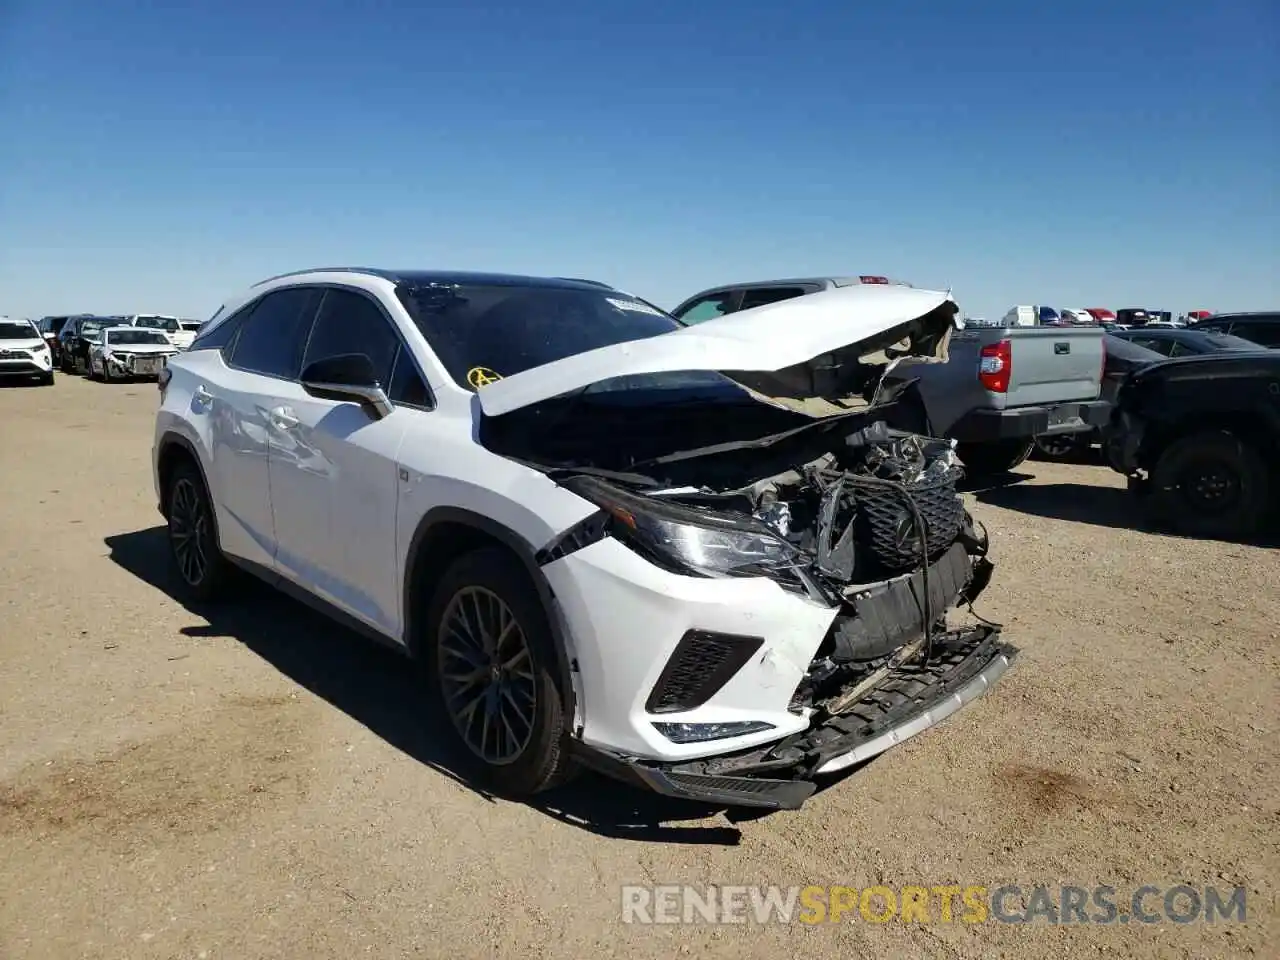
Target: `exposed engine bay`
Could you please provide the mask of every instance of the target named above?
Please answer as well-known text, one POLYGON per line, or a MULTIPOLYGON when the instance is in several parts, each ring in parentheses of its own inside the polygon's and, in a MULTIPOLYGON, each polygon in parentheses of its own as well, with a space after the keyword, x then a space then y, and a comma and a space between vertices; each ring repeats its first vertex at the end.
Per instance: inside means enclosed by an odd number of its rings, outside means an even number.
POLYGON ((987 539, 966 511, 956 488, 964 473, 951 442, 893 430, 878 420, 846 437, 843 448, 796 468, 733 491, 674 489, 648 492, 692 507, 746 515, 769 528, 796 551, 790 570, 774 570, 775 579, 791 580, 815 597, 842 609, 795 697, 793 707, 823 706, 833 712, 856 700, 863 680, 915 656, 930 656, 934 634, 946 632, 946 611, 959 603, 972 603, 989 582, 993 567, 986 558, 987 539))

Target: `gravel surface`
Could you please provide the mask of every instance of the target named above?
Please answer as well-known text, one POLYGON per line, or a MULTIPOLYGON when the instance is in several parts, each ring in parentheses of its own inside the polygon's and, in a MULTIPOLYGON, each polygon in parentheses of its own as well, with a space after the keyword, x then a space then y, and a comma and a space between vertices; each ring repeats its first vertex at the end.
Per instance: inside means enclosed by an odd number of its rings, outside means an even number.
POLYGON ((534 806, 491 799, 466 784, 422 717, 414 682, 401 660, 262 587, 246 584, 242 601, 205 619, 171 599, 149 461, 156 388, 61 377, 53 388, 0 387, 0 457, 5 485, 0 517, 0 958, 610 956, 842 957, 1275 957, 1280 808, 1276 745, 1280 729, 1280 553, 1270 548, 1172 538, 1139 530, 1119 477, 1099 465, 1025 464, 1020 483, 967 495, 992 536, 996 578, 979 606, 1023 652, 1000 686, 959 715, 820 792, 802 811, 734 821, 723 812, 664 801, 588 776, 534 806), (643 926, 621 923, 622 884, 904 885, 1109 884, 1125 892, 1143 884, 1247 887, 1248 919, 1243 923, 1069 925, 870 922, 643 926))

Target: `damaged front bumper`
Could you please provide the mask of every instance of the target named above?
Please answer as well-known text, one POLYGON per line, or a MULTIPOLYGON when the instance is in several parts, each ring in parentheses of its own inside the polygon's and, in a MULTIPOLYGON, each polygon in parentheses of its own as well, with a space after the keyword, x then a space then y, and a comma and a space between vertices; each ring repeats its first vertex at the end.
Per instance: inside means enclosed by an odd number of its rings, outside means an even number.
POLYGON ((665 763, 618 755, 596 749, 583 751, 582 762, 616 778, 629 780, 663 795, 717 804, 772 809, 798 809, 816 791, 818 777, 851 768, 932 727, 982 695, 1001 678, 1017 655, 1017 649, 1001 640, 999 627, 982 625, 935 636, 932 654, 926 662, 921 655, 895 665, 841 713, 816 719, 808 729, 765 746, 699 760, 665 763))

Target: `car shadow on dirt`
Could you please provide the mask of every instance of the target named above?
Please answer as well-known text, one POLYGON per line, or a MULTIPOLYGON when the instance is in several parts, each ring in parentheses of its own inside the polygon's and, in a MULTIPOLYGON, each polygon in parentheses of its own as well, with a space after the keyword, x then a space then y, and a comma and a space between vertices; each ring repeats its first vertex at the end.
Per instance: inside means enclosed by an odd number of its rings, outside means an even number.
MULTIPOLYGON (((428 711, 419 676, 400 653, 387 649, 247 575, 237 585, 237 599, 214 605, 183 605, 209 625, 184 627, 181 633, 192 638, 230 637, 244 645, 286 676, 336 707, 396 748, 494 803, 499 799, 467 776, 465 760, 449 749, 448 738, 428 711)), ((538 797, 529 805, 557 821, 604 836, 641 841, 683 844, 736 845, 742 836, 736 826, 708 825, 706 820, 722 812, 730 824, 754 819, 761 814, 662 797, 584 770, 573 780, 538 797)), ((175 598, 165 528, 159 526, 105 538, 111 559, 128 572, 175 598)))
POLYGON ((1021 484, 1021 477, 1007 484, 988 486, 972 491, 979 502, 1017 511, 1025 514, 1110 528, 1140 531, 1157 535, 1190 539, 1211 539, 1250 546, 1280 547, 1276 531, 1265 530, 1241 537, 1217 537, 1209 538, 1184 536, 1159 527, 1146 517, 1143 504, 1126 489, 1067 482, 1033 485, 1021 484))

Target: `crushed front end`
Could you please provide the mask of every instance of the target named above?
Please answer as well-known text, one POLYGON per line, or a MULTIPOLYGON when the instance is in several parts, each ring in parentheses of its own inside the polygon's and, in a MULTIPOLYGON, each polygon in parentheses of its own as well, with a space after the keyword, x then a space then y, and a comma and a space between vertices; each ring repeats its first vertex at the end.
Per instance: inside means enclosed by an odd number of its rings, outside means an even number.
POLYGON ((956 489, 963 472, 950 443, 892 430, 879 421, 842 437, 837 449, 751 483, 725 490, 696 484, 628 489, 616 480, 582 475, 563 482, 602 509, 549 546, 540 559, 569 615, 599 636, 620 637, 621 649, 585 655, 587 726, 584 761, 662 793, 728 805, 796 809, 815 791, 817 778, 859 764, 944 719, 994 685, 1016 655, 995 624, 958 613, 978 597, 992 577, 986 534, 974 523, 956 489), (635 560, 659 569, 650 578, 602 545, 624 545, 635 560), (577 563, 572 575, 556 576, 557 563, 577 563))

